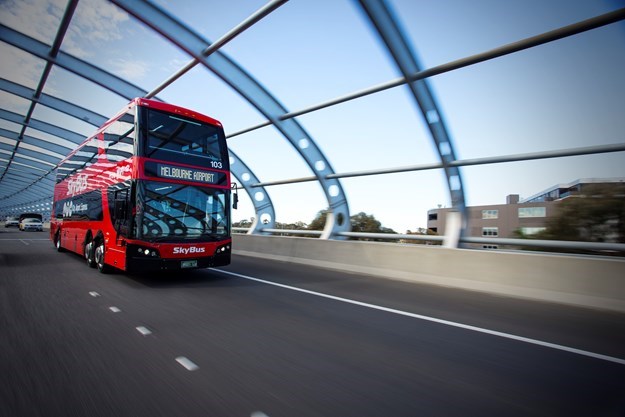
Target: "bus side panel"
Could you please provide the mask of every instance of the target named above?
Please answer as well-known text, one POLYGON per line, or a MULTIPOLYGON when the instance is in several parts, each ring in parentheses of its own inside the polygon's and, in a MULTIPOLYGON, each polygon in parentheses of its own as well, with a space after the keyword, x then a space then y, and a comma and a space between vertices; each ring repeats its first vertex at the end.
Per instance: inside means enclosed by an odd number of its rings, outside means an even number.
POLYGON ((83 248, 84 236, 86 235, 86 231, 84 227, 78 222, 64 222, 63 227, 61 227, 61 244, 64 249, 74 252, 78 254, 83 255, 83 248))
POLYGON ((105 232, 105 263, 125 271, 126 269, 126 243, 125 239, 121 238, 116 238, 117 232, 105 232))

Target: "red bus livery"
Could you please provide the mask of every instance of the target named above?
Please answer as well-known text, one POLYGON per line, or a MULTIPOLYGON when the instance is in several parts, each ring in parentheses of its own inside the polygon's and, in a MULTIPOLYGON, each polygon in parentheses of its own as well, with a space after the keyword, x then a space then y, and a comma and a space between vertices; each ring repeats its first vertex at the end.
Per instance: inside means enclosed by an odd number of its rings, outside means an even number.
POLYGON ((59 164, 57 171, 50 236, 58 251, 69 250, 84 256, 90 266, 106 272, 112 268, 133 272, 203 268, 230 264, 231 255, 230 178, 228 153, 223 128, 218 121, 190 110, 156 101, 139 98, 132 101, 59 164))

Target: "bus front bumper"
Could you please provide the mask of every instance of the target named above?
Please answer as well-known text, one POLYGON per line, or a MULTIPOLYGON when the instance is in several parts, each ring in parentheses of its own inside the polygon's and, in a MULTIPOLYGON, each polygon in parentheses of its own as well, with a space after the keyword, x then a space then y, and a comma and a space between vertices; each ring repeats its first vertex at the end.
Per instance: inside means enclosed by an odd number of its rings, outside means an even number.
POLYGON ((128 257, 126 264, 126 270, 130 272, 140 272, 155 271, 200 269, 214 267, 229 265, 231 260, 231 253, 227 252, 212 256, 191 258, 175 259, 168 259, 144 257, 128 257))

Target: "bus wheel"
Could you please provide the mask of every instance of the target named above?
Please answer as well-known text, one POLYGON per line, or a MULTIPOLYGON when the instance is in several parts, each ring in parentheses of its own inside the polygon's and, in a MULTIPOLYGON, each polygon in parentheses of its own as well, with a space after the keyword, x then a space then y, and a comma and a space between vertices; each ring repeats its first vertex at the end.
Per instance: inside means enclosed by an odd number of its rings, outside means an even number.
POLYGON ((103 241, 98 241, 96 245, 95 252, 95 261, 98 269, 100 273, 106 274, 110 271, 110 267, 104 263, 104 254, 105 250, 104 243, 103 241))
POLYGON ((94 252, 94 247, 93 242, 92 240, 85 244, 85 246, 84 251, 86 260, 89 267, 94 268, 96 267, 96 262, 94 252))
POLYGON ((56 250, 59 252, 64 252, 65 250, 61 245, 61 233, 59 229, 55 235, 54 243, 55 243, 56 250))

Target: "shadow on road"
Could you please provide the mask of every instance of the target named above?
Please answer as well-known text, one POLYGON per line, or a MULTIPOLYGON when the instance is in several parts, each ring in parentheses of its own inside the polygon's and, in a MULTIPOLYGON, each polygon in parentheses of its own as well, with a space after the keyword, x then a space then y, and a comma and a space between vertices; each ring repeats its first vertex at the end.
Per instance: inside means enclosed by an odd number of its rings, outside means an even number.
POLYGON ((136 284, 153 288, 189 288, 230 287, 255 286, 260 284, 253 281, 238 278, 223 274, 213 269, 197 269, 199 270, 179 271, 163 271, 144 273, 126 273, 118 271, 110 275, 118 280, 129 284, 136 284))

